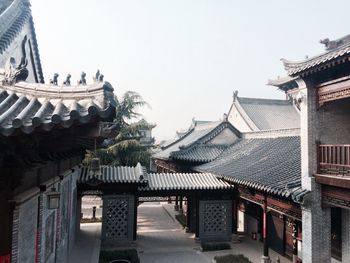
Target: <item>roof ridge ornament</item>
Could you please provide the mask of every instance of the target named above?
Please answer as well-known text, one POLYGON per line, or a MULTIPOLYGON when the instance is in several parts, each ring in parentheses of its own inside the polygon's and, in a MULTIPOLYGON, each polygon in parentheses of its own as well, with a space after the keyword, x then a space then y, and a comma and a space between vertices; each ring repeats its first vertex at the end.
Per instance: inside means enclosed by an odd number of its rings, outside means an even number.
POLYGON ((86 73, 83 71, 82 71, 80 80, 78 82, 79 85, 87 85, 86 80, 86 73))
POLYGON ((26 57, 25 45, 27 40, 27 36, 25 35, 22 41, 21 46, 21 50, 22 54, 21 61, 17 67, 16 65, 16 61, 14 57, 10 57, 5 66, 5 77, 3 81, 3 84, 13 85, 19 81, 24 81, 28 78, 29 72, 27 68, 26 68, 28 64, 28 61, 26 57))
POLYGON ((233 102, 235 102, 237 100, 238 96, 238 90, 235 90, 233 93, 233 102))
POLYGON ((330 40, 329 38, 321 39, 319 42, 322 44, 324 44, 327 51, 335 49, 341 46, 350 42, 350 35, 347 35, 345 36, 335 40, 330 40))

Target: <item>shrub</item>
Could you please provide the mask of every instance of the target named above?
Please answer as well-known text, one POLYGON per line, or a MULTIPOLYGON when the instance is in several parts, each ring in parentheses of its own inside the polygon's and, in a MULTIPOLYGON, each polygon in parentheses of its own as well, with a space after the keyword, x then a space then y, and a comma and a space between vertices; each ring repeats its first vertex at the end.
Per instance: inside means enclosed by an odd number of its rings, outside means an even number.
POLYGON ((131 263, 140 263, 140 259, 139 258, 136 250, 134 249, 126 249, 126 250, 106 251, 101 251, 99 257, 99 263, 108 263, 113 260, 121 259, 125 259, 131 261, 131 263))
POLYGON ((249 259, 242 255, 234 255, 230 254, 230 255, 219 256, 215 256, 214 258, 216 262, 217 263, 252 263, 249 259))
POLYGON ((207 251, 224 250, 231 249, 231 247, 229 243, 202 243, 201 245, 202 251, 207 251))

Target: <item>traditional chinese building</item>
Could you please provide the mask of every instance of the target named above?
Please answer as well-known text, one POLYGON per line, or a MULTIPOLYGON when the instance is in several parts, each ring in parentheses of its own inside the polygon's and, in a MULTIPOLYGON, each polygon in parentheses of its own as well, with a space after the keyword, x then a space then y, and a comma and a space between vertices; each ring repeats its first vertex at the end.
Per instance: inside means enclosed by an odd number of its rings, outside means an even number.
POLYGON ((303 248, 303 262, 350 262, 350 188, 348 175, 350 170, 349 134, 350 92, 349 78, 350 54, 350 35, 334 40, 325 39, 320 42, 325 44, 325 53, 296 62, 282 60, 289 76, 282 81, 273 81, 269 84, 275 85, 293 97, 296 105, 300 108, 301 118, 301 160, 302 188, 311 192, 304 201, 302 208, 303 248), (293 85, 292 81, 298 85, 293 85))
POLYGON ((115 113, 115 105, 113 89, 108 82, 96 81, 89 86, 81 79, 81 85, 71 87, 68 78, 62 86, 55 78, 51 84, 43 84, 43 78, 29 1, 25 0, 8 0, 0 2, 0 134, 0 206, 1 210, 0 225, 0 262, 65 262, 74 242, 77 223, 81 217, 77 212, 77 179, 79 175, 79 166, 85 153, 85 149, 91 149, 112 132, 113 126, 105 123, 112 120, 115 113))
POLYGON ((180 137, 162 146, 161 150, 152 156, 156 172, 184 172, 191 171, 192 166, 211 161, 218 157, 228 145, 230 145, 236 141, 240 136, 240 132, 225 119, 224 121, 211 122, 207 121, 203 122, 199 121, 194 121, 190 128, 180 137))
POLYGON ((301 188, 300 133, 300 126, 299 111, 293 104, 292 100, 280 100, 245 98, 239 98, 236 91, 227 117, 231 122, 227 120, 218 123, 212 122, 195 123, 190 129, 179 138, 165 146, 161 151, 154 155, 155 162, 158 170, 167 172, 186 171, 194 171, 202 173, 211 173, 233 185, 233 223, 234 233, 244 233, 259 241, 265 241, 263 262, 269 262, 268 249, 272 248, 277 252, 296 261, 301 259, 302 226, 301 221, 301 208, 300 204, 306 192, 301 188), (244 132, 239 131, 235 126, 235 122, 244 132), (225 130, 224 134, 220 130, 225 130))

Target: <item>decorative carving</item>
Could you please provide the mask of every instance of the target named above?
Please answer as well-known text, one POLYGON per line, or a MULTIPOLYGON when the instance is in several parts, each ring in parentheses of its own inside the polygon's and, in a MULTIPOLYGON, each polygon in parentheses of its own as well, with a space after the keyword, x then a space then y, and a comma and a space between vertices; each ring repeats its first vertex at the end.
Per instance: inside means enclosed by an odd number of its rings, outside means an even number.
POLYGON ((79 81, 78 82, 79 85, 87 85, 86 80, 86 74, 87 73, 83 72, 81 73, 81 77, 79 81))
POLYGON ((350 207, 350 201, 346 200, 345 200, 331 196, 325 195, 323 197, 323 204, 336 207, 340 207, 349 209, 350 207))
POLYGON ((71 81, 70 80, 71 76, 72 75, 68 74, 65 81, 62 83, 66 86, 70 86, 71 85, 71 81))
POLYGON ((19 81, 24 81, 28 78, 29 72, 27 68, 28 61, 26 57, 25 44, 26 46, 27 37, 26 35, 22 41, 21 46, 22 55, 21 60, 21 61, 17 67, 15 58, 11 57, 10 58, 7 62, 5 66, 5 77, 3 81, 3 85, 4 84, 12 85, 19 81))
POLYGON ((350 89, 349 87, 345 87, 341 89, 331 90, 324 88, 320 88, 318 91, 319 99, 319 103, 322 104, 326 102, 342 99, 350 97, 350 89))
POLYGON ((59 74, 58 73, 54 73, 53 79, 50 80, 50 84, 57 85, 58 85, 58 80, 59 74))

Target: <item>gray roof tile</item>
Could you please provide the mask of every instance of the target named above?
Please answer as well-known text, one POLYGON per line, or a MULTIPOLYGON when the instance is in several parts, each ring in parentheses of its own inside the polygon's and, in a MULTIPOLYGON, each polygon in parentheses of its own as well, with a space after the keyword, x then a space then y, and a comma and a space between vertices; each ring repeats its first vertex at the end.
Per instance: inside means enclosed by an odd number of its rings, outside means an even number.
POLYGON ((154 158, 165 159, 169 159, 171 156, 172 152, 174 152, 178 151, 195 143, 199 140, 207 136, 219 126, 224 122, 219 121, 217 122, 211 122, 199 123, 197 124, 183 136, 162 148, 162 151, 161 151, 157 153, 153 156, 154 158))
POLYGON ((300 118, 299 114, 291 102, 286 100, 259 99, 251 98, 244 98, 241 97, 237 98, 240 105, 248 116, 258 128, 260 130, 286 129, 289 128, 300 128, 300 118))
POLYGON ((226 145, 213 145, 199 144, 189 148, 171 153, 171 158, 175 160, 187 161, 192 162, 197 162, 202 163, 211 161, 217 158, 227 147, 226 145))
POLYGON ((117 166, 119 167, 111 166, 101 166, 101 173, 99 174, 92 173, 88 167, 82 167, 78 183, 88 183, 92 181, 94 182, 107 183, 139 183, 144 181, 146 172, 139 162, 135 167, 123 166, 117 166))
POLYGON ((304 72, 315 68, 336 60, 340 60, 344 59, 344 57, 349 55, 350 51, 350 34, 344 37, 331 42, 336 45, 331 48, 327 48, 326 52, 316 56, 300 61, 296 62, 287 60, 286 59, 282 59, 283 64, 289 75, 295 76, 304 72))
POLYGON ((233 187, 228 183, 223 180, 219 179, 214 175, 210 173, 153 173, 147 175, 148 181, 148 185, 140 188, 141 191, 148 191, 171 190, 204 190, 225 189, 229 189, 233 187))
POLYGON ((227 149, 215 160, 206 164, 194 167, 195 171, 212 173, 218 176, 222 176, 229 180, 242 185, 257 189, 274 194, 286 197, 290 197, 294 189, 288 187, 288 183, 293 182, 299 187, 301 183, 301 168, 300 145, 300 136, 292 136, 290 137, 247 139, 242 139, 227 149))
POLYGON ((202 190, 225 189, 233 188, 229 183, 223 180, 219 179, 214 175, 209 173, 155 173, 147 174, 146 170, 139 163, 134 167, 127 167, 101 166, 101 173, 96 174, 90 171, 89 167, 83 167, 81 171, 78 183, 83 184, 97 185, 102 183, 113 184, 131 183, 135 184, 139 184, 139 190, 142 191, 179 190, 202 190))
MULTIPOLYGON (((14 86, 6 85, 0 85, 0 132, 2 135, 9 136, 18 129, 22 130, 25 133, 31 133, 36 128, 41 128, 44 130, 50 130, 56 125, 60 125, 63 127, 70 127, 74 122, 87 123, 94 116, 98 116, 103 119, 110 118, 115 110, 115 100, 112 86, 107 82, 95 82, 94 84, 85 86, 68 86, 70 87, 39 84, 33 84, 25 82, 17 82, 14 86)), ((0 83, 2 76, 0 73, 0 83)))

